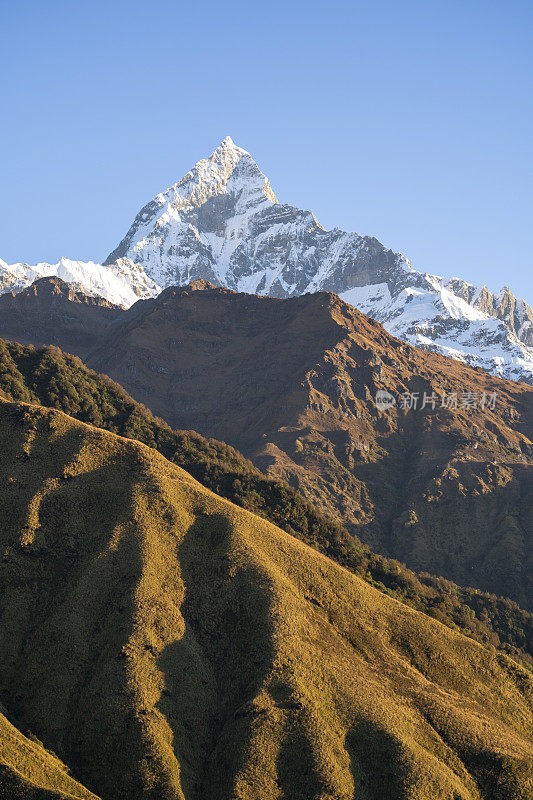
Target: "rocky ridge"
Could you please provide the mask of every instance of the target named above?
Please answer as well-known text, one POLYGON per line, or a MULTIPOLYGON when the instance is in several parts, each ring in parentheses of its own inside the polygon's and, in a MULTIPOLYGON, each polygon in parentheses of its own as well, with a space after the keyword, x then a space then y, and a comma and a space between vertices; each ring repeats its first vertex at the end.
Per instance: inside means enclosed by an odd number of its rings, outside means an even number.
POLYGON ((438 354, 421 351, 389 335, 382 326, 329 292, 284 299, 236 293, 201 280, 185 287, 169 287, 156 299, 139 302, 109 326, 106 339, 87 357, 88 366, 117 380, 137 399, 174 426, 224 440, 239 449, 265 473, 286 480, 329 516, 337 519, 377 552, 396 558, 417 569, 512 598, 528 609, 533 607, 533 587, 531 583, 531 477, 533 462, 533 389, 527 384, 501 379, 438 354), (377 403, 380 391, 391 394, 395 404, 384 411, 377 403))
POLYGON ((200 160, 180 181, 159 194, 142 208, 125 236, 102 265, 64 260, 55 265, 6 264, 0 261, 0 291, 19 291, 38 277, 53 274, 126 308, 137 300, 156 296, 162 288, 202 279, 243 292, 286 298, 319 291, 336 292, 347 302, 381 322, 390 333, 418 347, 443 354, 509 379, 533 382, 533 311, 525 300, 515 297, 508 286, 496 293, 483 286, 475 286, 459 278, 448 279, 415 270, 406 257, 385 247, 375 238, 335 229, 325 230, 312 213, 278 201, 267 179, 250 154, 227 137, 209 158, 200 160))

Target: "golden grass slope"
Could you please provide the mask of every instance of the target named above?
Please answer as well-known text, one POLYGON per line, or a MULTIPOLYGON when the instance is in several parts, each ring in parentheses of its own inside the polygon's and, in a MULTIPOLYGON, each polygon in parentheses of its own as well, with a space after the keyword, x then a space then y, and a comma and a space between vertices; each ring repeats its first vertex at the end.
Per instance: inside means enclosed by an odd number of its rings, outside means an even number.
POLYGON ((84 800, 99 800, 96 796, 85 789, 70 776, 66 767, 52 754, 45 750, 40 742, 31 740, 21 734, 1 713, 0 716, 0 796, 12 800, 70 800, 74 798, 84 800))
MULTIPOLYGON (((532 757, 533 703, 531 674, 509 658, 484 647, 388 597, 271 524, 219 498, 148 447, 72 420, 59 412, 22 404, 1 403, 0 534, 3 559, 0 574, 0 688, 8 716, 35 734, 69 766, 78 781, 104 800, 509 800, 530 800, 533 794, 532 757)), ((11 797, 0 771, 0 796, 11 797)))

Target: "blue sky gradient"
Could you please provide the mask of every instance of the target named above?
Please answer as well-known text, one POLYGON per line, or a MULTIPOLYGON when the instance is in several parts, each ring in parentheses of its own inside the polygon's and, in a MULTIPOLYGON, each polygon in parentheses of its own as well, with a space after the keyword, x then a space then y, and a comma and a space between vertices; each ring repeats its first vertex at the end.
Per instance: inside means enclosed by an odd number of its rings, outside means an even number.
POLYGON ((417 268, 499 288, 504 284, 533 302, 532 152, 533 94, 533 4, 529 1, 449 0, 350 2, 175 2, 171 0, 90 2, 0 2, 2 42, 0 153, 0 257, 7 261, 57 261, 60 256, 101 261, 118 244, 142 204, 181 177, 199 158, 209 155, 226 134, 250 151, 269 178, 279 200, 312 210, 323 225, 372 235, 409 257, 417 268))

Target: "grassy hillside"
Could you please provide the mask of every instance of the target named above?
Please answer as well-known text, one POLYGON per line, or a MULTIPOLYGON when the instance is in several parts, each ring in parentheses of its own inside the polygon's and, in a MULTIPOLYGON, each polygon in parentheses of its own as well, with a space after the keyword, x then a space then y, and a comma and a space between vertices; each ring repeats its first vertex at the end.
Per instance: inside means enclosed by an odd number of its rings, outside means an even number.
MULTIPOLYGON (((532 757, 533 685, 530 673, 517 664, 387 596, 273 525, 219 498, 152 449, 76 421, 59 412, 20 404, 0 403, 0 434, 4 450, 0 468, 1 545, 0 686, 7 713, 67 763, 80 782, 104 800, 353 800, 529 800, 533 791, 532 757)), ((8 786, 0 770, 0 789, 8 786)))
POLYGON ((74 798, 86 800, 99 800, 96 796, 72 778, 67 767, 52 753, 48 752, 35 737, 31 739, 25 736, 0 713, 0 787, 1 797, 7 800, 70 800, 74 798))
POLYGON ((77 358, 62 353, 54 347, 40 349, 0 341, 0 395, 7 399, 36 403, 59 409, 81 420, 142 442, 157 449, 167 458, 182 467, 214 492, 263 517, 337 561, 384 592, 483 642, 533 662, 533 617, 511 601, 473 589, 460 587, 447 580, 413 572, 398 562, 374 554, 338 524, 325 518, 297 492, 281 481, 267 478, 230 446, 214 440, 208 440, 194 432, 174 431, 135 401, 116 383, 87 369, 77 358))
POLYGON ((419 350, 389 335, 380 324, 357 311, 333 294, 324 292, 283 300, 240 293, 198 281, 184 287, 169 287, 154 300, 138 302, 108 327, 104 342, 87 356, 88 365, 111 376, 170 424, 220 438, 237 448, 267 475, 286 481, 317 507, 377 552, 400 560, 414 570, 441 575, 457 583, 508 597, 533 613, 533 510, 531 477, 533 473, 533 387, 503 380, 450 358, 419 350), (384 412, 374 403, 378 391, 391 392, 398 402, 384 412), (412 395, 417 400, 417 410, 403 407, 412 395))

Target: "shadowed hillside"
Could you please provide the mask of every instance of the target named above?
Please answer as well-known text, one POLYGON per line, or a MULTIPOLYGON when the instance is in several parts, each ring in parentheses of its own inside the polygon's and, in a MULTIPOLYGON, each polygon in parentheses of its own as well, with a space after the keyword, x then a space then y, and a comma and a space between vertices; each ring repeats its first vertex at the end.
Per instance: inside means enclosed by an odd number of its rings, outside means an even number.
POLYGON ((399 559, 412 567, 512 598, 531 611, 533 607, 533 387, 500 379, 443 356, 418 350, 392 337, 378 324, 328 292, 284 300, 240 294, 199 281, 187 287, 166 289, 157 299, 137 303, 109 327, 107 340, 88 357, 87 364, 119 381, 132 395, 170 423, 223 439, 238 448, 268 475, 283 478, 319 508, 336 519, 377 552, 399 559), (377 391, 389 391, 398 403, 383 411, 375 403, 377 391), (416 395, 418 409, 401 408, 403 395, 416 395), (422 408, 424 396, 432 399, 422 408))
POLYGON ((533 654, 533 617, 511 601, 473 589, 458 586, 444 579, 424 574, 417 575, 396 561, 376 555, 338 524, 324 517, 296 491, 278 479, 267 477, 231 447, 215 440, 207 440, 194 432, 174 431, 135 401, 116 383, 87 369, 77 358, 63 354, 56 348, 36 349, 0 341, 0 392, 6 399, 33 402, 59 409, 84 421, 137 440, 157 449, 166 457, 186 470, 211 490, 267 519, 340 563, 382 591, 483 642, 530 661, 533 654))
POLYGON ((67 767, 53 754, 47 751, 35 737, 27 738, 0 713, 0 791, 2 799, 11 800, 69 800, 73 798, 85 800, 99 800, 96 796, 72 778, 67 767))
POLYGON ((104 337, 106 327, 123 312, 122 308, 111 303, 101 297, 88 295, 80 288, 75 288, 57 277, 36 279, 33 284, 19 292, 0 294, 0 325, 2 337, 26 344, 43 345, 57 345, 82 357, 92 350, 104 337))
MULTIPOLYGON (((531 675, 519 665, 385 595, 268 522, 217 497, 151 448, 77 422, 59 412, 21 404, 0 404, 0 435, 5 450, 0 466, 1 545, 0 688, 8 717, 35 735, 69 767, 77 780, 104 800, 303 800, 426 800, 528 800, 533 790, 531 733, 533 718, 531 675)), ((10 789, 0 771, 4 797, 10 789)))

